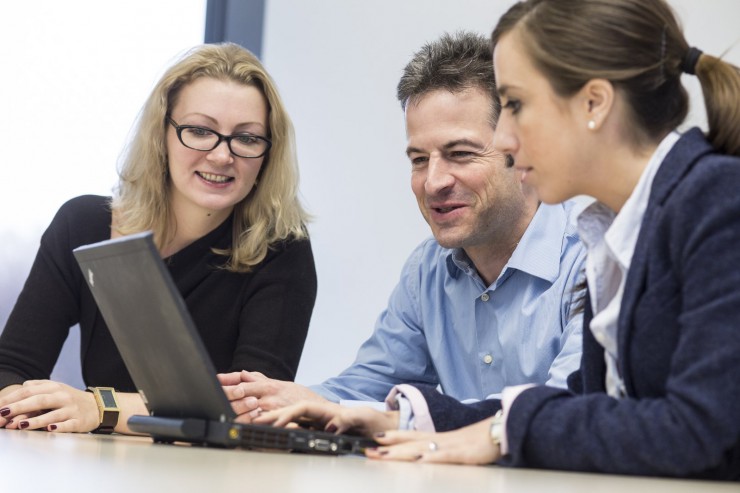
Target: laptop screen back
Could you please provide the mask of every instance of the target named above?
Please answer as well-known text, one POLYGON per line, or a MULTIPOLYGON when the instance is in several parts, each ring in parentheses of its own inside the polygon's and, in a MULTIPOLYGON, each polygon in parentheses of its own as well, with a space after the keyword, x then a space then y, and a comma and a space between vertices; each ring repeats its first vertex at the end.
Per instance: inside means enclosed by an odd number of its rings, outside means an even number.
POLYGON ((150 231, 76 248, 74 253, 90 289, 136 386, 153 416, 200 418, 221 421, 232 420, 235 415, 216 377, 216 372, 185 305, 154 244, 150 231))

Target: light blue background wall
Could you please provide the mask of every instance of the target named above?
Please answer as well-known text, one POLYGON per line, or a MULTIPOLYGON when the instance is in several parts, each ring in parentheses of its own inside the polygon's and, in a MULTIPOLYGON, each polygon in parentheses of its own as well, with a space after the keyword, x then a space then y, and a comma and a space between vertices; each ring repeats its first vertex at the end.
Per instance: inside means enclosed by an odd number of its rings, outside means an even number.
MULTIPOLYGON (((205 21, 205 0, 128 0, 124 2, 101 2, 97 0, 30 0, 0 3, 0 38, 2 69, 0 80, 0 288, 0 329, 1 331, 33 261, 40 236, 61 204, 69 198, 86 193, 109 195, 116 180, 116 163, 138 111, 161 73, 178 54, 203 40, 205 21)), ((80 386, 78 332, 74 331, 54 376, 80 386)))
MULTIPOLYGON (((511 0, 486 0, 376 0, 372 2, 315 0, 268 0, 264 26, 263 61, 276 80, 296 126, 303 198, 316 220, 310 225, 319 276, 319 295, 297 381, 312 384, 339 372, 351 362, 359 345, 370 335, 375 319, 385 305, 407 255, 429 233, 410 191, 403 116, 394 91, 403 67, 413 52, 445 31, 468 29, 487 35, 511 0)), ((4 77, 0 79, 0 138, 3 172, 0 182, 0 328, 4 323, 30 266, 41 233, 63 200, 84 193, 108 194, 115 180, 115 164, 135 115, 158 76, 177 54, 202 40, 205 8, 203 0, 131 0, 123 3, 41 0, 0 6, 0 41, 4 49, 4 77)), ((671 0, 684 22, 689 41, 712 54, 720 54, 737 43, 740 0, 671 0)), ((68 365, 58 376, 79 382, 75 350, 62 357, 68 365)), ((735 46, 726 58, 740 65, 740 47, 735 46)), ((691 121, 703 123, 701 103, 691 121)), ((686 79, 696 96, 695 80, 686 79)))

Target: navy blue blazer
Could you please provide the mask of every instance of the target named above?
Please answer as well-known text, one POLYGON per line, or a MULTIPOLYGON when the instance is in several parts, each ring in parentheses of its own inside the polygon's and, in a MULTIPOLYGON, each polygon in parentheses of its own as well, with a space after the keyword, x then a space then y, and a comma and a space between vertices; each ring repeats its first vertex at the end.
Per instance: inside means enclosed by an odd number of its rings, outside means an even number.
MULTIPOLYGON (((514 402, 507 418, 509 453, 500 463, 516 466, 629 474, 740 480, 740 158, 716 154, 699 130, 694 128, 682 136, 664 160, 655 177, 627 279, 619 318, 618 363, 629 396, 616 400, 605 394, 605 369, 603 348, 595 341, 590 330, 585 330, 581 368, 569 378, 570 391, 539 386, 522 392, 514 402)), ((444 430, 461 426, 501 406, 497 401, 464 406, 424 388, 434 423, 444 430)), ((591 319, 588 305, 583 322, 587 325, 591 319)))

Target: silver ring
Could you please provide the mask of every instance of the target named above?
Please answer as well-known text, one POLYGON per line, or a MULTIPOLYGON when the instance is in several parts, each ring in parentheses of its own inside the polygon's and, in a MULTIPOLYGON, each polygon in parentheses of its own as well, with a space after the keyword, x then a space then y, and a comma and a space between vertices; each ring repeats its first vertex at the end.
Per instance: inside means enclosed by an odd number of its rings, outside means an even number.
POLYGON ((428 445, 428 449, 432 452, 436 452, 438 449, 439 448, 437 443, 433 441, 430 441, 428 445))

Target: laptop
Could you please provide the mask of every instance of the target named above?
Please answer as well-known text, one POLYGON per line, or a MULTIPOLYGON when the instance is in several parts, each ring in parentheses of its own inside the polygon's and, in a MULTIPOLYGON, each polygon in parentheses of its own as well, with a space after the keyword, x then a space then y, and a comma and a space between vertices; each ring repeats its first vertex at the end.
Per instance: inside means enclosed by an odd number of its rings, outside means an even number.
POLYGON ((276 428, 271 426, 234 423, 236 416, 216 376, 216 370, 202 342, 186 306, 154 244, 152 232, 145 232, 78 247, 73 252, 135 385, 149 412, 149 416, 132 416, 127 423, 132 431, 150 434, 154 441, 166 443, 183 442, 224 447, 240 447, 252 449, 274 449, 331 454, 362 454, 365 448, 378 445, 373 441, 359 436, 342 435, 302 428, 276 428))

